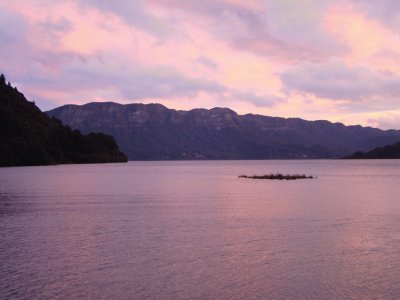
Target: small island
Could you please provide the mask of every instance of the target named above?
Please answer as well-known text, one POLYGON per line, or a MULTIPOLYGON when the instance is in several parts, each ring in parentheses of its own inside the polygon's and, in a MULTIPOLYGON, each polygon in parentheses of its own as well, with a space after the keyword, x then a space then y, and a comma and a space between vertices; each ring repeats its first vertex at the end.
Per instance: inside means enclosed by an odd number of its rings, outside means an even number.
POLYGON ((274 174, 270 173, 272 174, 258 175, 249 176, 245 175, 240 175, 239 178, 259 179, 279 180, 287 180, 306 179, 312 179, 315 177, 308 175, 310 176, 308 176, 304 174, 292 174, 294 175, 286 174, 282 174, 278 173, 274 174))

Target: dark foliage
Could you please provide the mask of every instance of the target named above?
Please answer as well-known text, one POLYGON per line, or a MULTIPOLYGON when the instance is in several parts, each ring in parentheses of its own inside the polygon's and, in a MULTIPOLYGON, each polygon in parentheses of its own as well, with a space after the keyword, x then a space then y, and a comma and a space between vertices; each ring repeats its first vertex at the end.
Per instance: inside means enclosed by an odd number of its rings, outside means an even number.
POLYGON ((83 135, 77 130, 73 130, 68 126, 64 126, 61 121, 51 118, 39 110, 34 103, 26 100, 23 94, 6 82, 4 75, 0 75, 0 166, 46 165, 50 164, 73 163, 88 163, 121 162, 127 161, 126 155, 121 152, 112 137, 101 133, 92 133, 88 135, 83 135))
POLYGON ((392 145, 385 146, 383 147, 379 147, 367 152, 358 151, 353 154, 344 158, 349 159, 399 159, 400 157, 400 142, 399 142, 392 145))
POLYGON ((287 180, 306 179, 313 179, 314 177, 310 175, 311 176, 308 176, 304 174, 294 174, 292 175, 288 174, 284 174, 278 173, 274 174, 270 173, 272 174, 258 175, 249 176, 245 175, 240 175, 239 178, 258 179, 280 180, 287 180))

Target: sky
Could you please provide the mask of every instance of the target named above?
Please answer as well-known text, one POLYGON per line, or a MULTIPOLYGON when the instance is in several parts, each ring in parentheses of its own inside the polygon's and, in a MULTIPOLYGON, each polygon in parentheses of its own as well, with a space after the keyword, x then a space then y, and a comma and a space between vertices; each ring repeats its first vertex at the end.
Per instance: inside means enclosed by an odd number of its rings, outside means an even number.
POLYGON ((297 117, 309 120, 323 119, 348 125, 358 124, 386 129, 400 129, 400 0, 204 0, 200 1, 178 0, 1 0, 0 5, 0 72, 5 74, 6 78, 44 111, 66 104, 82 104, 95 101, 111 101, 121 103, 160 103, 170 108, 186 110, 196 108, 228 107, 241 114, 249 113, 283 117, 297 117))

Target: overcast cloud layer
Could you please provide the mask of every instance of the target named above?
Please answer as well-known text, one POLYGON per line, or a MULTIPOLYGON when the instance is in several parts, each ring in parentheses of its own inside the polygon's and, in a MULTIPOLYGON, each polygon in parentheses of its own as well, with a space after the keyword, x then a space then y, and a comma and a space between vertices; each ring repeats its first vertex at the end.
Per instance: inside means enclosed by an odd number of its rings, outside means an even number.
POLYGON ((0 72, 5 73, 9 80, 45 110, 69 103, 81 104, 93 101, 113 101, 123 103, 140 102, 145 103, 158 102, 175 109, 210 108, 217 106, 229 107, 242 114, 251 113, 288 117, 299 117, 312 120, 320 119, 388 128, 400 128, 400 2, 392 0, 371 1, 353 0, 208 0, 198 1, 176 0, 67 0, 63 1, 43 0, 2 0, 0 5, 0 72))

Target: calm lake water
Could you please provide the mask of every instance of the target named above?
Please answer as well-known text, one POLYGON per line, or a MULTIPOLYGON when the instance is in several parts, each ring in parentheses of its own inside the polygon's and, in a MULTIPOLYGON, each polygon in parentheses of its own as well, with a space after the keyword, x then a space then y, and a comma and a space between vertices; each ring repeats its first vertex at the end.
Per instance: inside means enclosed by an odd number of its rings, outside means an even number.
POLYGON ((130 162, 126 164, 76 165, 41 167, 0 168, 0 299, 33 299, 285 299, 398 298, 400 294, 400 161, 299 160, 295 161, 212 161, 168 162, 130 162), (239 179, 238 174, 263 174, 271 172, 302 173, 319 177, 311 180, 279 181, 239 179))

